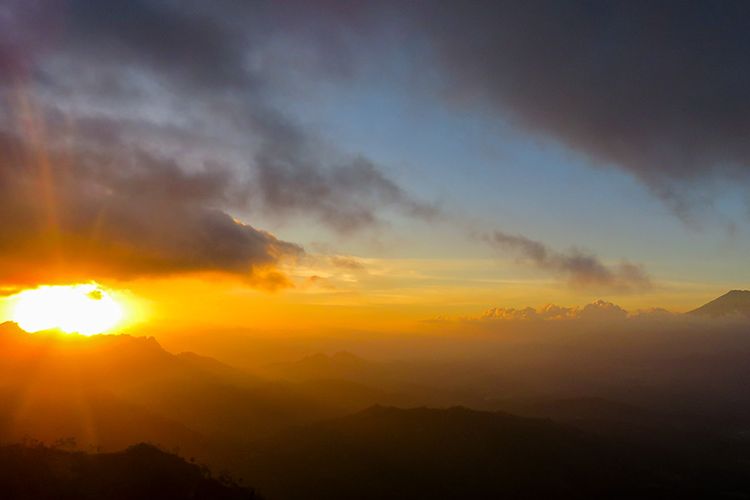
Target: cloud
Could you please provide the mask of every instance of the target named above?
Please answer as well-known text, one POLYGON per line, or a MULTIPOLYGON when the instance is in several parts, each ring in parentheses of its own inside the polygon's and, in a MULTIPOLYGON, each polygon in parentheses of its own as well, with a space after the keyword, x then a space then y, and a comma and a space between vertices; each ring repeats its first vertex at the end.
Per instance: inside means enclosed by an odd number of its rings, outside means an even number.
POLYGON ((359 157, 345 163, 324 168, 310 163, 302 158, 292 156, 288 148, 269 156, 264 151, 258 158, 258 184, 266 209, 275 214, 303 213, 309 211, 329 226, 345 234, 376 224, 378 220, 375 207, 395 206, 408 215, 428 220, 436 216, 439 212, 434 206, 411 199, 398 185, 388 178, 369 160, 359 157))
POLYGON ((539 320, 554 320, 573 319, 575 310, 550 304, 538 309, 528 307, 520 309, 497 307, 489 309, 479 317, 484 320, 511 320, 516 321, 539 320))
POLYGON ((426 82, 424 75, 436 75, 450 103, 465 104, 507 119, 526 131, 552 138, 586 155, 598 164, 620 168, 636 177, 686 221, 696 212, 712 205, 721 182, 750 182, 750 99, 747 90, 750 85, 750 37, 745 20, 750 16, 750 5, 746 2, 619 1, 493 0, 458 2, 451 0, 421 0, 369 3, 329 2, 299 9, 309 26, 323 26, 333 46, 330 65, 365 64, 374 57, 380 39, 398 40, 399 57, 408 59, 418 82, 426 82))
POLYGON ((537 308, 527 307, 522 309, 497 307, 489 309, 478 318, 484 321, 492 320, 519 321, 560 321, 577 320, 593 322, 621 321, 630 318, 644 319, 649 318, 663 318, 672 317, 673 315, 662 309, 653 312, 653 317, 651 312, 638 311, 632 315, 616 304, 602 300, 598 300, 581 307, 567 307, 550 304, 537 308))
POLYGON ((0 9, 0 161, 0 269, 17 271, 14 280, 36 280, 52 270, 38 263, 52 264, 61 276, 95 273, 126 277, 158 273, 217 271, 246 275, 251 283, 279 287, 288 282, 273 270, 280 259, 294 258, 302 249, 233 218, 231 214, 250 214, 258 210, 277 217, 304 217, 316 220, 336 231, 354 232, 380 223, 379 211, 386 207, 417 217, 430 217, 435 209, 411 197, 372 161, 327 145, 325 140, 287 114, 274 99, 274 59, 266 57, 284 24, 284 10, 270 5, 219 0, 215 2, 143 0, 105 2, 78 0, 68 2, 11 0, 0 9))
POLYGON ((517 254, 522 261, 530 264, 539 269, 552 272, 565 278, 571 286, 584 288, 589 287, 596 287, 627 291, 635 291, 649 289, 652 285, 651 280, 642 267, 628 262, 623 262, 615 266, 608 266, 601 262, 598 257, 576 249, 565 252, 555 251, 542 243, 519 235, 512 235, 499 231, 495 231, 485 238, 497 250, 517 254))
POLYGON ((221 202, 230 180, 218 170, 186 173, 173 163, 142 152, 133 152, 117 157, 95 155, 81 156, 78 148, 73 162, 61 152, 32 151, 27 144, 7 136, 0 136, 0 219, 2 226, 0 237, 0 270, 6 283, 28 283, 62 279, 90 279, 103 276, 125 278, 147 275, 202 271, 216 271, 243 275, 255 285, 276 288, 283 282, 271 270, 280 259, 293 258, 303 251, 298 246, 280 240, 268 233, 239 222, 213 206, 221 202))
POLYGON ((542 0, 538 1, 414 2, 411 8, 399 8, 410 21, 411 36, 427 41, 450 86, 450 97, 494 110, 513 119, 520 127, 552 137, 604 164, 615 165, 633 174, 679 213, 688 216, 695 203, 710 203, 709 187, 713 178, 748 183, 750 171, 750 96, 747 90, 750 85, 750 34, 745 21, 750 15, 750 4, 743 2, 599 2, 542 0))
POLYGON ((633 2, 477 1, 470 4, 450 1, 382 2, 375 4, 287 2, 186 1, 146 0, 103 2, 76 0, 68 2, 12 0, 0 15, 0 81, 29 78, 37 89, 57 104, 84 93, 89 104, 76 108, 73 119, 89 118, 94 110, 100 115, 139 114, 151 124, 168 121, 194 146, 232 152, 255 205, 270 214, 310 217, 344 233, 377 224, 381 207, 391 207, 412 216, 430 218, 437 210, 405 192, 374 162, 347 151, 331 152, 315 131, 296 122, 272 98, 279 79, 290 78, 285 66, 298 66, 306 75, 318 72, 334 79, 348 76, 356 66, 374 60, 378 40, 397 37, 415 73, 440 75, 452 102, 465 102, 513 120, 521 128, 556 139, 600 163, 616 166, 635 176, 685 220, 698 208, 711 206, 718 181, 748 183, 750 104, 746 90, 750 84, 750 36, 743 21, 750 13, 750 6, 742 2, 633 2))
MULTIPOLYGON (((491 323, 500 321, 521 322, 532 324, 543 322, 581 322, 610 325, 627 323, 632 326, 652 326, 667 325, 683 327, 697 327, 701 328, 723 326, 747 323, 747 316, 739 314, 729 314, 719 317, 701 317, 690 314, 677 313, 660 307, 633 310, 629 311, 614 303, 600 299, 583 306, 563 306, 548 304, 537 308, 531 307, 514 308, 510 307, 491 307, 479 315, 460 318, 459 321, 477 323, 491 323)), ((450 323, 455 322, 456 318, 440 317, 429 321, 450 323)))
POLYGON ((619 306, 610 302, 598 300, 594 302, 586 305, 575 315, 580 319, 584 320, 597 321, 621 320, 627 318, 628 312, 619 306))
POLYGON ((351 271, 362 271, 366 269, 365 263, 354 257, 345 255, 334 255, 329 257, 330 264, 337 268, 343 269, 351 271))

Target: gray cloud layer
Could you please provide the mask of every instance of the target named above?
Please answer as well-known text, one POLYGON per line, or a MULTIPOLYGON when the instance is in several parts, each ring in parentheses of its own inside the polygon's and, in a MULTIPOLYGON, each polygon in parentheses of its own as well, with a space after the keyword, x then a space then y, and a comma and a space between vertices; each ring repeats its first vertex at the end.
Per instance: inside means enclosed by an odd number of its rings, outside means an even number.
POLYGON ((0 243, 5 271, 13 269, 32 280, 34 257, 56 262, 67 272, 85 268, 125 277, 145 273, 213 270, 243 274, 276 264, 279 258, 297 255, 302 249, 233 219, 228 213, 260 209, 274 215, 312 217, 338 231, 354 231, 379 222, 378 211, 385 205, 418 217, 429 217, 435 209, 412 198, 370 160, 328 148, 316 134, 298 124, 272 103, 273 61, 267 61, 265 50, 285 23, 283 9, 265 2, 136 0, 54 2, 11 0, 0 7, 0 130, 3 140, 0 162, 0 243))
POLYGON ((447 84, 445 93, 452 102, 463 102, 513 120, 520 128, 553 138, 585 154, 598 163, 616 166, 635 176, 681 216, 689 220, 696 208, 713 203, 714 182, 750 182, 750 92, 750 31, 746 22, 750 15, 750 3, 737 0, 717 2, 589 0, 478 0, 467 2, 448 0, 418 0, 411 2, 329 2, 304 10, 308 19, 328 19, 327 28, 349 42, 349 51, 335 51, 331 57, 369 59, 368 48, 384 37, 399 37, 398 50, 412 52, 410 61, 415 73, 437 75, 447 84), (343 36, 355 29, 364 34, 359 37, 343 36))
POLYGON ((689 216, 691 204, 706 195, 711 178, 749 181, 750 135, 750 32, 747 21, 750 16, 750 3, 738 1, 712 2, 652 1, 478 1, 468 2, 418 2, 412 9, 413 26, 430 42, 455 94, 479 104, 487 103, 516 120, 521 126, 556 138, 600 162, 614 164, 634 174, 683 216, 689 216))
POLYGON ((499 251, 510 252, 519 256, 522 261, 530 264, 537 268, 562 276, 574 287, 596 287, 627 291, 645 290, 652 286, 650 278, 645 272, 642 267, 628 262, 623 262, 616 266, 608 266, 601 262, 598 257, 576 249, 565 252, 556 251, 540 242, 532 240, 520 235, 510 235, 497 230, 486 237, 487 241, 499 251))
POLYGON ((220 170, 186 173, 173 163, 141 152, 100 155, 90 152, 84 156, 79 148, 68 152, 76 156, 30 149, 29 145, 3 135, 0 140, 0 213, 2 228, 0 235, 0 273, 6 283, 30 283, 110 277, 127 278, 138 276, 193 271, 219 271, 244 275, 259 286, 274 288, 287 284, 282 275, 271 270, 280 258, 297 256, 302 250, 295 245, 281 241, 268 233, 240 223, 212 205, 220 205, 231 179, 220 170))
MULTIPOLYGON (((280 61, 272 47, 283 38, 304 52, 304 68, 344 78, 356 62, 366 58, 375 38, 397 34, 413 47, 427 47, 434 57, 412 57, 414 72, 431 73, 438 67, 456 97, 513 118, 522 127, 555 138, 601 162, 616 165, 638 177, 682 215, 688 216, 695 198, 708 199, 706 186, 716 179, 746 182, 750 160, 750 62, 749 5, 745 2, 664 2, 444 1, 362 3, 338 2, 282 2, 135 0, 7 0, 0 9, 0 130, 27 155, 3 157, 0 194, 17 202, 6 202, 0 231, 20 237, 17 226, 38 216, 39 207, 11 194, 29 189, 39 176, 29 158, 40 159, 39 140, 51 158, 67 157, 74 169, 51 165, 45 188, 60 198, 58 212, 82 235, 94 221, 79 214, 97 213, 107 194, 119 199, 100 235, 127 233, 131 245, 149 255, 165 253, 165 246, 182 247, 183 233, 162 223, 167 219, 197 230, 205 240, 176 267, 227 269, 272 262, 271 253, 257 250, 273 242, 266 233, 231 222, 230 211, 259 209, 271 214, 313 218, 339 231, 352 231, 379 222, 379 210, 387 206, 413 216, 430 218, 436 209, 411 197, 370 160, 327 146, 323 140, 282 111, 273 97, 280 61), (154 191, 193 190, 178 203, 156 205, 154 191), (147 211, 153 227, 142 236, 127 228, 147 211), (215 251, 201 246, 221 241, 229 247, 215 251)), ((608 267, 589 255, 546 251, 543 257, 531 241, 506 242, 537 265, 568 276, 574 284, 643 287, 648 281, 637 266, 608 267)))

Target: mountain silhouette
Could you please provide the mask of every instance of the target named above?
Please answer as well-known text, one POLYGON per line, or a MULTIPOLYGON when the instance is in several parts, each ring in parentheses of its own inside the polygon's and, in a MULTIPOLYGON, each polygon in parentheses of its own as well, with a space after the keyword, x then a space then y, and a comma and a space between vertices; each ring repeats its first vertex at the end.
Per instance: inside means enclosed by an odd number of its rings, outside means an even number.
POLYGON ((367 407, 377 402, 393 402, 386 393, 359 384, 336 380, 293 382, 260 379, 210 358, 191 353, 170 354, 154 338, 123 335, 98 335, 89 337, 48 332, 28 334, 13 323, 0 324, 0 441, 11 442, 29 437, 50 443, 62 438, 74 437, 81 446, 117 450, 141 441, 149 441, 196 456, 210 463, 225 464, 228 458, 251 442, 291 426, 344 415, 367 407))
POLYGON ((741 316, 750 317, 750 290, 733 290, 709 302, 698 308, 688 312, 688 314, 707 317, 716 318, 726 316, 741 316))
POLYGON ((383 366, 366 360, 346 351, 341 351, 330 355, 319 353, 312 354, 292 363, 276 363, 266 368, 271 372, 292 380, 313 380, 338 379, 355 380, 359 382, 366 382, 372 379, 380 379, 385 370, 383 366))
POLYGON ((0 324, 0 439, 7 442, 28 436, 47 442, 74 436, 82 446, 100 446, 108 450, 119 449, 142 440, 150 440, 171 449, 178 446, 191 453, 207 454, 210 442, 244 443, 291 425, 346 414, 317 400, 292 385, 260 380, 243 374, 212 359, 190 354, 173 355, 162 348, 154 338, 123 335, 99 335, 90 337, 60 334, 52 332, 28 334, 12 323, 0 324))
POLYGON ((151 445, 139 444, 120 452, 96 454, 68 451, 36 445, 10 445, 0 446, 0 493, 4 500, 97 500, 101 499, 116 500, 167 499, 204 500, 250 500, 259 498, 252 490, 240 486, 227 477, 213 478, 205 467, 187 462, 176 455, 164 452, 151 445))
MULTIPOLYGON (((72 436, 82 449, 120 450, 140 441, 152 442, 243 478, 271 499, 494 498, 620 498, 686 497, 694 493, 713 498, 750 496, 745 477, 750 458, 749 419, 744 402, 747 350, 733 340, 712 334, 669 344, 668 358, 646 349, 620 350, 619 366, 589 369, 583 361, 601 358, 601 347, 613 348, 602 339, 596 350, 555 351, 555 365, 541 363, 536 370, 527 358, 519 371, 470 371, 465 364, 431 364, 423 362, 373 362, 348 353, 314 356, 276 367, 279 379, 263 379, 194 353, 170 354, 154 338, 123 335, 78 336, 46 332, 30 335, 11 323, 0 324, 0 442, 18 442, 28 436, 49 443, 72 436), (534 398, 530 391, 510 392, 505 388, 523 389, 523 382, 534 375, 577 382, 576 389, 590 387, 580 381, 599 380, 607 392, 575 390, 584 395, 571 397, 548 383, 550 395, 534 398), (648 374, 654 386, 644 398, 647 388, 638 387, 639 402, 618 399, 628 391, 615 390, 620 379, 629 384, 634 369, 648 374), (674 413, 683 399, 687 409, 713 408, 717 414, 682 417, 674 413), (419 398, 453 403, 410 403, 419 398), (475 390, 464 399, 462 386, 475 390), (447 382, 456 382, 456 389, 445 388, 447 382)), ((513 368, 510 363, 496 363, 499 368, 513 368)))
POLYGON ((718 498, 750 493, 746 484, 744 462, 732 456, 714 457, 709 447, 699 449, 694 463, 650 447, 648 442, 628 443, 585 432, 544 419, 523 418, 499 412, 482 412, 459 407, 444 409, 401 409, 377 406, 347 417, 293 429, 258 443, 248 460, 248 480, 271 498, 289 499, 476 498, 664 498, 709 493, 718 498))

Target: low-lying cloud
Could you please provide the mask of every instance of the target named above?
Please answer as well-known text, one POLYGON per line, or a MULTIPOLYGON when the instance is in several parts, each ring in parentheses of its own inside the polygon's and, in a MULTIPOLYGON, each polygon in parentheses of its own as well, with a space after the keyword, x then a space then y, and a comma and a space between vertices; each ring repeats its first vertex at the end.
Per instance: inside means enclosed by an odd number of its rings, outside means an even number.
POLYGON ((581 320, 594 321, 621 320, 626 319, 629 315, 628 311, 613 303, 602 300, 598 300, 582 307, 567 307, 550 304, 537 308, 528 307, 519 309, 498 307, 488 309, 478 319, 482 320, 534 321, 547 320, 581 320))

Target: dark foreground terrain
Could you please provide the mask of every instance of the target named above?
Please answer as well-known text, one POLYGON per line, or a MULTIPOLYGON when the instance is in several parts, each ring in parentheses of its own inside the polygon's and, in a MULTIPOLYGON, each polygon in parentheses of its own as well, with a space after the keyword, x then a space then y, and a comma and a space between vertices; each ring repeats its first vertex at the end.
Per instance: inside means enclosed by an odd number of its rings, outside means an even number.
POLYGON ((270 498, 299 499, 344 499, 423 498, 427 499, 516 498, 520 499, 579 498, 750 498, 750 482, 747 475, 750 453, 748 444, 702 433, 669 431, 667 427, 648 429, 625 437, 613 433, 590 432, 544 419, 519 417, 499 412, 481 412, 459 407, 441 410, 421 408, 408 410, 384 407, 373 407, 358 414, 288 431, 257 444, 254 453, 247 457, 249 481, 270 498))
POLYGON ((175 455, 166 453, 151 445, 139 444, 121 452, 94 454, 66 451, 40 446, 8 445, 0 447, 0 497, 6 500, 102 500, 188 499, 201 500, 249 500, 259 498, 250 490, 242 487, 224 478, 212 478, 204 467, 189 463, 175 455))
MULTIPOLYGON (((573 499, 750 498, 747 470, 750 459, 750 447, 744 439, 731 439, 694 429, 670 430, 666 427, 641 427, 639 431, 624 435, 617 431, 586 430, 546 419, 521 417, 499 412, 484 412, 458 407, 446 409, 403 409, 376 406, 353 415, 290 429, 259 441, 234 457, 245 478, 267 499, 477 499, 492 498, 519 499, 573 499)), ((36 445, 7 445, 0 448, 0 490, 2 499, 107 499, 120 500, 143 499, 258 499, 256 492, 222 476, 213 478, 207 469, 150 445, 139 444, 120 452, 91 454, 36 445)))

